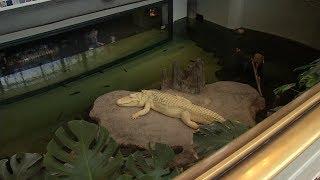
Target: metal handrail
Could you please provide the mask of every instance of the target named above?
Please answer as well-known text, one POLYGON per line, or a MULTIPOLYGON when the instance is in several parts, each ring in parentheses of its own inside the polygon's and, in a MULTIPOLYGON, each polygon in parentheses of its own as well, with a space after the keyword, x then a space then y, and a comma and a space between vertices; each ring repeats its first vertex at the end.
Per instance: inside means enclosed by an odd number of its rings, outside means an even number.
POLYGON ((315 104, 319 102, 320 96, 320 84, 318 84, 312 88, 301 95, 294 100, 266 119, 221 149, 206 158, 187 170, 183 173, 174 179, 182 180, 187 179, 195 179, 199 177, 208 179, 209 178, 214 178, 219 176, 232 167, 237 164, 240 160, 244 158, 254 151, 271 137, 279 132, 282 128, 296 120, 292 117, 297 117, 310 108, 315 104), (290 121, 289 119, 281 121, 284 118, 288 118, 289 115, 291 117, 290 121), (301 108, 297 112, 298 108, 301 108))

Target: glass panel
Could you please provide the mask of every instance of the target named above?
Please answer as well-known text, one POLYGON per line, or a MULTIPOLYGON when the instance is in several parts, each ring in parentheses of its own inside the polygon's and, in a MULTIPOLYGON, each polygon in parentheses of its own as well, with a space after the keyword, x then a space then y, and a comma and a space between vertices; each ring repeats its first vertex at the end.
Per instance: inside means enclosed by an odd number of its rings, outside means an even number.
POLYGON ((36 0, 0 0, 0 8, 10 6, 21 4, 28 2, 34 1, 38 1, 36 0))
POLYGON ((111 63, 120 62, 116 60, 125 58, 133 54, 141 52, 145 49, 165 41, 169 38, 168 23, 168 4, 159 3, 108 17, 98 23, 87 25, 83 27, 56 35, 10 47, 0 50, 0 64, 1 68, 0 73, 0 100, 3 100, 48 86, 60 82, 66 81, 70 78, 88 74, 94 72, 98 67, 107 66, 111 63))

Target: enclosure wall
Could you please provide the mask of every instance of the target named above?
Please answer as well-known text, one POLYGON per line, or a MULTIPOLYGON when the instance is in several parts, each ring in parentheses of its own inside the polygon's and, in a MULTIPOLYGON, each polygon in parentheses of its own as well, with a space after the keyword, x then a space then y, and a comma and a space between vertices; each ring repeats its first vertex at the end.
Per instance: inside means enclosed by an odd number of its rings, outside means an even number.
POLYGON ((311 4, 306 1, 302 0, 295 1, 289 0, 264 0, 260 1, 248 0, 244 0, 243 28, 244 27, 273 34, 278 35, 283 37, 301 42, 315 48, 320 49, 320 8, 319 3, 311 4))
POLYGON ((198 0, 198 13, 204 16, 204 19, 225 27, 234 28, 243 27, 276 35, 303 43, 314 48, 320 49, 320 38, 318 33, 320 30, 320 10, 319 3, 308 3, 308 1, 298 1, 284 0, 280 1, 274 0, 262 0, 258 1, 250 0, 198 0))

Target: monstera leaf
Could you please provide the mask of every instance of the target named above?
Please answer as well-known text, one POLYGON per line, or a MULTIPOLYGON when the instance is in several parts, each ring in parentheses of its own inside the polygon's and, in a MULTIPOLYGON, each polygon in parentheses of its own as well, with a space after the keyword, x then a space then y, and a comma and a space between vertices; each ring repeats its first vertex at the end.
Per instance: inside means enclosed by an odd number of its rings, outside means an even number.
POLYGON ((200 127, 199 131, 195 133, 193 138, 195 146, 195 148, 199 156, 199 157, 203 157, 219 149, 233 140, 245 132, 249 129, 249 127, 237 121, 227 121, 223 123, 217 122, 215 122, 209 125, 205 125, 201 127, 200 127))
POLYGON ((137 179, 144 180, 148 179, 149 180, 156 180, 171 179, 177 172, 176 170, 172 171, 170 169, 168 166, 169 162, 171 162, 175 156, 175 154, 173 150, 168 146, 163 144, 155 144, 155 148, 154 149, 150 148, 150 151, 151 157, 149 158, 144 157, 143 153, 139 151, 136 152, 128 157, 126 164, 126 166, 130 173, 137 179))
POLYGON ((38 154, 24 153, 20 153, 22 154, 17 154, 12 156, 9 160, 7 159, 0 160, 0 179, 7 180, 23 180, 36 179, 40 177, 42 166, 42 156, 38 154))
POLYGON ((68 123, 66 127, 59 128, 55 133, 56 138, 50 141, 47 147, 47 152, 44 159, 44 164, 51 175, 59 176, 57 177, 61 178, 79 180, 85 179, 86 180, 113 179, 115 180, 123 163, 123 159, 120 153, 118 153, 118 146, 114 140, 109 135, 106 129, 95 124, 80 120, 81 121, 72 121, 68 123))

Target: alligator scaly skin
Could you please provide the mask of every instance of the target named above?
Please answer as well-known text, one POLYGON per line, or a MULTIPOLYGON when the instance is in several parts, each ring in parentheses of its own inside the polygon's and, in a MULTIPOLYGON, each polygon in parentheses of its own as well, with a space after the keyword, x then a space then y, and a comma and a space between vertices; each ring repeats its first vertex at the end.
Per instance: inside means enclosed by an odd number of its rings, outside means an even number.
POLYGON ((194 129, 198 129, 199 125, 197 123, 205 124, 209 124, 215 121, 223 122, 225 119, 217 113, 208 109, 194 104, 187 99, 180 96, 153 90, 142 90, 142 91, 120 99, 117 102, 118 106, 144 106, 144 109, 132 115, 133 119, 146 114, 152 109, 167 116, 181 119, 185 124, 194 129), (128 104, 137 101, 139 104, 132 103, 134 104, 128 104), (127 105, 124 102, 128 103, 127 105))

